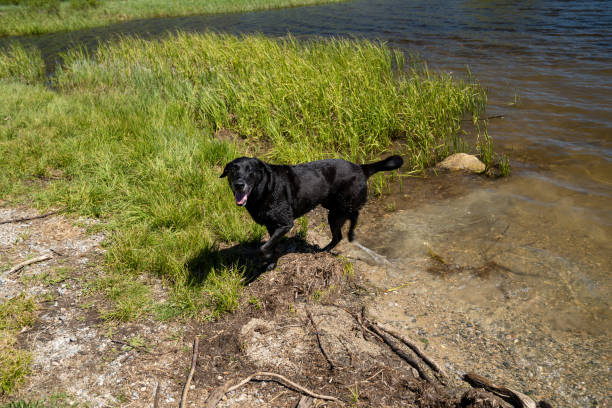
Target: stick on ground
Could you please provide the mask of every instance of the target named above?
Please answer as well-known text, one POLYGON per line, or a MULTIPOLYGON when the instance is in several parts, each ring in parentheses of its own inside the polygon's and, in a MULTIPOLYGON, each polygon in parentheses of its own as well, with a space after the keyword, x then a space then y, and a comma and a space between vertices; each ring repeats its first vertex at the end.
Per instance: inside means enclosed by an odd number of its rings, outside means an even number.
POLYGON ((320 349, 323 355, 327 361, 330 367, 330 369, 332 372, 335 368, 335 366, 328 355, 322 344, 319 331, 317 326, 309 309, 307 307, 306 309, 306 313, 310 320, 313 326, 318 343, 320 349))
POLYGON ((421 377, 429 383, 434 384, 433 380, 429 376, 422 368, 418 362, 413 357, 401 350, 388 334, 387 334, 376 326, 376 325, 368 322, 368 328, 381 337, 383 340, 392 350, 394 352, 403 359, 416 369, 421 377))
POLYGON ((200 337, 196 336, 194 341, 193 350, 192 362, 190 371, 187 378, 182 394, 180 403, 179 408, 184 408, 187 400, 187 396, 190 384, 194 374, 198 355, 199 342, 199 338, 200 337))
POLYGON ((15 266, 3 274, 9 275, 13 273, 18 271, 24 267, 34 263, 36 263, 48 260, 52 258, 52 256, 48 254, 47 255, 43 255, 23 262, 15 266))
POLYGON ((154 395, 154 401, 153 408, 158 408, 159 406, 159 396, 160 384, 161 383, 157 382, 154 395))
POLYGON ((269 377, 288 388, 292 389, 313 398, 336 402, 342 405, 345 405, 342 401, 335 397, 315 393, 296 383, 279 374, 268 372, 256 372, 233 386, 228 388, 226 383, 222 386, 215 389, 207 399, 204 406, 206 408, 214 408, 226 393, 236 390, 257 377, 269 377))
POLYGON ((435 361, 429 357, 420 349, 416 343, 409 339, 400 335, 392 329, 380 323, 375 323, 379 328, 390 334, 399 340, 407 346, 414 351, 415 354, 431 367, 431 369, 445 377, 446 377, 446 374, 439 364, 435 361))
POLYGON ((56 210, 44 214, 35 216, 19 218, 7 220, 0 221, 0 226, 1 224, 16 223, 26 221, 43 218, 56 214, 60 212, 60 210, 56 210))

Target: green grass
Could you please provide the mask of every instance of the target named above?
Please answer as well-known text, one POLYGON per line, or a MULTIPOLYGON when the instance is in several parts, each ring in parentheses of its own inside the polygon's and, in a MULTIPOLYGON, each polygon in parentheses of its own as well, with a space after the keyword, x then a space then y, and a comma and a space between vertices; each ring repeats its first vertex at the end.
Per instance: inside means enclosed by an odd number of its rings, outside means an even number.
POLYGON ((133 0, 127 1, 121 0, 0 0, 0 36, 15 35, 27 35, 40 34, 61 31, 69 31, 94 27, 138 19, 205 14, 242 12, 319 4, 343 1, 344 0, 133 0))
POLYGON ((44 64, 39 49, 25 49, 19 46, 12 44, 5 53, 0 54, 0 78, 18 80, 27 83, 36 83, 42 80, 44 76, 44 64))
POLYGON ((69 398, 68 394, 64 393, 54 393, 41 400, 32 400, 20 399, 16 400, 0 405, 0 408, 62 408, 77 407, 78 404, 69 402, 69 398))
MULTIPOLYGON (((242 270, 220 254, 218 245, 259 241, 266 230, 252 222, 245 210, 237 207, 225 181, 218 178, 225 162, 241 155, 254 154, 276 163, 294 163, 329 157, 341 157, 361 162, 377 158, 393 150, 405 156, 406 169, 419 171, 452 152, 469 148, 461 137, 460 121, 466 114, 477 118, 484 109, 487 99, 479 85, 428 71, 421 62, 406 66, 403 55, 375 42, 339 40, 299 42, 291 38, 275 40, 259 36, 247 36, 178 34, 162 41, 128 39, 100 46, 95 55, 72 51, 54 78, 53 91, 18 71, 1 71, 0 89, 0 199, 35 204, 40 207, 61 206, 66 212, 101 219, 100 227, 108 232, 107 264, 112 272, 102 278, 97 287, 115 304, 103 314, 110 320, 127 321, 153 312, 166 317, 178 314, 211 317, 236 309, 242 286, 242 270), (156 304, 142 274, 155 274, 172 290, 165 305, 156 304), (217 140, 213 135, 220 130, 234 132, 238 144, 217 140)), ((14 50, 0 57, 9 66, 19 66, 23 72, 37 72, 43 62, 30 53, 14 50)), ((388 185, 382 177, 372 181, 373 192, 383 192, 388 185)))
POLYGON ((9 394, 14 391, 17 386, 24 381, 25 377, 30 371, 31 354, 26 350, 21 349, 16 346, 17 339, 16 337, 22 328, 33 325, 35 323, 37 312, 37 306, 33 299, 22 294, 0 303, 0 395, 5 394, 9 394))
POLYGON ((37 401, 17 400, 0 406, 2 408, 47 408, 47 407, 43 401, 37 401))

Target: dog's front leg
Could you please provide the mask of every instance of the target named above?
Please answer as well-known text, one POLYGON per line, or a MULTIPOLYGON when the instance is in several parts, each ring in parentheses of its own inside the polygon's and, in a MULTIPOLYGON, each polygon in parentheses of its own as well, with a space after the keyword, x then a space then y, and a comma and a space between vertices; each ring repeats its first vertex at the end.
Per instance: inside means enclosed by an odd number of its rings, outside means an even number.
POLYGON ((293 225, 271 226, 266 226, 270 235, 270 239, 264 244, 259 248, 264 258, 269 259, 273 256, 273 250, 276 245, 281 238, 290 231, 293 225))

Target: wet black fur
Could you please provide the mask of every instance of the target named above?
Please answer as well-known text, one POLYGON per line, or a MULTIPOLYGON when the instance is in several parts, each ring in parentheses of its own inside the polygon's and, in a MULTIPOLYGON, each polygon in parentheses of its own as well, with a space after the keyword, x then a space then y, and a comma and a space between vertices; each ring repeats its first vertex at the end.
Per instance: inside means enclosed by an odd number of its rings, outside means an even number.
POLYGON ((375 163, 360 165, 340 159, 332 159, 316 161, 293 166, 267 164, 256 158, 241 157, 228 163, 220 177, 226 177, 236 197, 245 192, 249 193, 245 207, 254 220, 268 229, 271 238, 259 248, 261 252, 267 259, 271 257, 274 246, 293 226, 294 220, 320 205, 329 210, 328 219, 332 234, 332 240, 323 250, 328 251, 335 247, 342 238, 341 227, 350 219, 349 241, 354 240, 354 231, 360 210, 367 200, 367 179, 376 172, 393 170, 402 166, 404 160, 399 156, 392 156, 384 160, 375 163))

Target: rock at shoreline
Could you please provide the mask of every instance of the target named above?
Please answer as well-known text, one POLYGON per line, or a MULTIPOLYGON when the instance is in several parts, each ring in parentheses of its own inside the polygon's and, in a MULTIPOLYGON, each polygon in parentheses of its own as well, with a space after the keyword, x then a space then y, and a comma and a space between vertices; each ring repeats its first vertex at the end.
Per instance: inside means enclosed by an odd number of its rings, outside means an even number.
POLYGON ((485 164, 481 161, 475 156, 464 153, 457 153, 449 156, 441 162, 437 164, 437 167, 446 169, 452 171, 460 171, 458 170, 470 171, 476 173, 480 173, 484 172, 486 168, 485 164))

